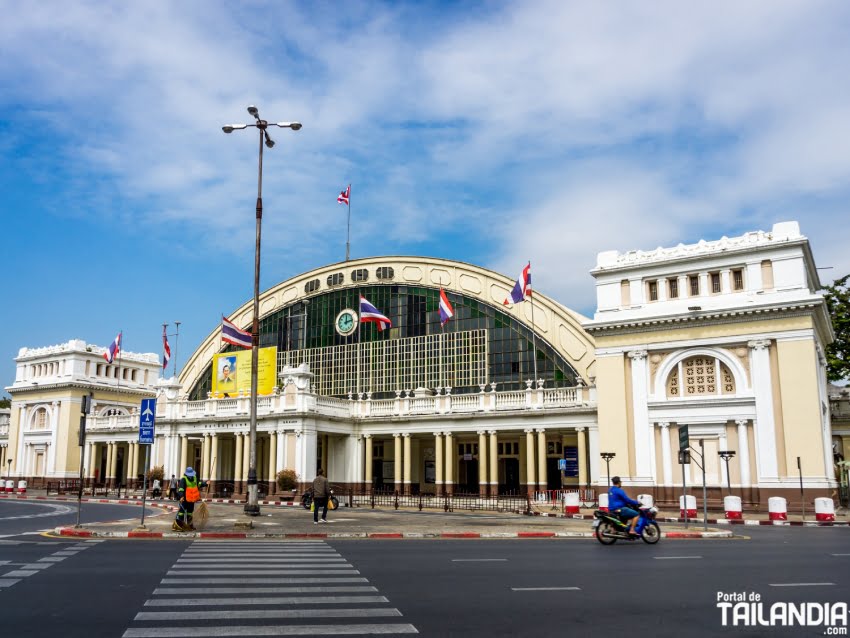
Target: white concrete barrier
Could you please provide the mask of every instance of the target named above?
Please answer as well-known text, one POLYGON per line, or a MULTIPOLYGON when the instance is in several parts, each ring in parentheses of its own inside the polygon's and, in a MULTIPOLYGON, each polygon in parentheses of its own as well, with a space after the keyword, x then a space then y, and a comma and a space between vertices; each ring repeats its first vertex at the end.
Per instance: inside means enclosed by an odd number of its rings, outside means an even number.
POLYGON ((815 498, 815 505, 816 521, 834 521, 835 519, 834 501, 830 498, 824 497, 815 498))
POLYGON ((579 514, 580 505, 579 492, 566 492, 564 495, 564 514, 579 514))
POLYGON ((724 498, 724 502, 725 518, 731 520, 742 520, 742 504, 741 497, 730 495, 725 497, 724 498))
POLYGON ((14 482, 11 480, 6 480, 5 483, 5 492, 8 493, 12 493, 14 490, 14 482))
POLYGON ((598 499, 599 510, 606 512, 608 511, 608 493, 600 493, 598 499))
POLYGON ((690 520, 696 518, 697 511, 696 498, 694 495, 679 496, 680 510, 680 517, 685 518, 685 510, 687 507, 687 516, 690 520))
POLYGON ((787 520, 787 502, 785 498, 781 497, 769 497, 768 502, 769 520, 774 521, 783 521, 787 520))
POLYGON ((648 507, 652 507, 654 504, 654 497, 650 494, 637 494, 636 500, 644 506, 648 507))
POLYGON ((19 480, 18 483, 18 493, 24 494, 27 490, 27 482, 24 480, 19 480))

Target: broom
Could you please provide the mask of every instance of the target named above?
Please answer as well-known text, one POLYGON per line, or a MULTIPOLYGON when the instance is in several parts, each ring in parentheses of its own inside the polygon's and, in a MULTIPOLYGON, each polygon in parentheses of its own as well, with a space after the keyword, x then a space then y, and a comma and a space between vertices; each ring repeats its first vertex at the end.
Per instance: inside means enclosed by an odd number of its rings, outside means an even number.
MULTIPOLYGON (((208 521, 209 515, 209 511, 206 503, 202 499, 195 508, 193 519, 193 523, 196 529, 203 529, 208 521)), ((208 498, 212 479, 211 479, 207 486, 204 498, 208 498)), ((214 476, 216 457, 213 461, 212 467, 210 475, 214 476)))

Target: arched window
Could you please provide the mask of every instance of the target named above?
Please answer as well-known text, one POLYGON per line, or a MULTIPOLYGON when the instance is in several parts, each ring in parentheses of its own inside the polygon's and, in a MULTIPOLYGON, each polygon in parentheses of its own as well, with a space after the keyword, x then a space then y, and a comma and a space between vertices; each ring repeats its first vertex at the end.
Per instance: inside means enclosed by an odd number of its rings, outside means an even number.
POLYGON ((695 356, 682 361, 671 371, 666 384, 667 396, 673 398, 685 398, 722 395, 734 395, 736 391, 734 376, 728 366, 716 357, 704 356, 695 356))
POLYGON ((39 408, 35 413, 33 417, 32 425, 32 429, 39 430, 43 430, 48 428, 48 416, 46 408, 39 408))

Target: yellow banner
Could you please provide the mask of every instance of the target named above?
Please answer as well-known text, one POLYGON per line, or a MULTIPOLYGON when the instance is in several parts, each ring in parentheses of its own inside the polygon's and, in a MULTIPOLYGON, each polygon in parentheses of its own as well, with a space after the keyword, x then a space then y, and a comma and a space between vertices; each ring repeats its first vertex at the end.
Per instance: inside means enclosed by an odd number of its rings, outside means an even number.
MULTIPOLYGON (((251 386, 251 350, 242 350, 237 352, 222 353, 214 355, 213 362, 212 394, 217 397, 236 397, 241 393, 250 394, 251 386)), ((258 349, 258 395, 271 395, 276 382, 277 347, 267 347, 258 349)))

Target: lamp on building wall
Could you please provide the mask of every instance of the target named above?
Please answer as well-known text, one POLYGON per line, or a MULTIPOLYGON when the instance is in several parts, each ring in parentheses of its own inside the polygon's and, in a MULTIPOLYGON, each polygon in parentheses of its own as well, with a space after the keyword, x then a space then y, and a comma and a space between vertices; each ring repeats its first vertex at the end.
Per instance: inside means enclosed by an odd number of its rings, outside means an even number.
POLYGON ((607 468, 608 480, 608 486, 610 487, 611 483, 610 466, 610 462, 616 455, 615 453, 607 452, 602 452, 601 457, 605 460, 607 468))
POLYGON ((729 491, 730 496, 731 494, 731 479, 729 471, 729 461, 735 456, 736 452, 731 450, 723 450, 718 452, 719 456, 724 460, 726 464, 727 484, 729 491))
POLYGON ((252 105, 247 108, 249 114, 255 118, 254 124, 240 124, 226 125, 221 128, 227 134, 250 127, 257 127, 259 134, 258 191, 256 205, 256 228, 253 308, 252 335, 251 384, 249 446, 248 495, 244 512, 250 516, 258 516, 260 512, 258 500, 257 471, 257 460, 256 456, 257 444, 256 430, 257 422, 257 403, 259 328, 259 286, 261 239, 262 203, 263 144, 272 149, 274 143, 266 130, 271 125, 296 131, 302 129, 302 124, 298 122, 269 122, 260 118, 257 107, 252 105))

